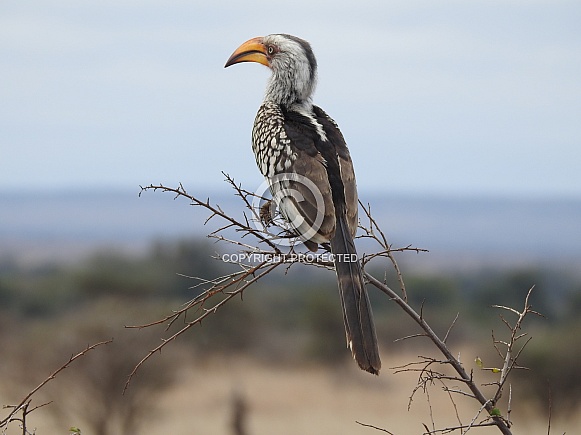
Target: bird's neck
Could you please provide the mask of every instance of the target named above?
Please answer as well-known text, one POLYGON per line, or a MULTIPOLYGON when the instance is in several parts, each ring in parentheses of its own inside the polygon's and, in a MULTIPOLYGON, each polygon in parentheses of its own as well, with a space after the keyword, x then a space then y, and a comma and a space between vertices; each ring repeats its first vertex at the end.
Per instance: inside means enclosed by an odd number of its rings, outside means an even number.
POLYGON ((281 105, 290 110, 296 107, 306 108, 310 109, 312 106, 312 96, 316 82, 316 77, 310 75, 308 70, 294 69, 289 68, 281 71, 274 71, 268 83, 265 96, 265 102, 271 102, 281 105))

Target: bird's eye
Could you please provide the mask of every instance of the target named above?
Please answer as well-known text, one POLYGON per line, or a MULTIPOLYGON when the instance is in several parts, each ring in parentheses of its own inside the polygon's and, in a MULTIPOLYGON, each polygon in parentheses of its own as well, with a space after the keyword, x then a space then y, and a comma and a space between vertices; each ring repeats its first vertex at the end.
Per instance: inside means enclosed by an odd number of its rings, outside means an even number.
POLYGON ((267 52, 269 55, 273 55, 275 51, 275 50, 273 46, 268 46, 267 48, 267 52))

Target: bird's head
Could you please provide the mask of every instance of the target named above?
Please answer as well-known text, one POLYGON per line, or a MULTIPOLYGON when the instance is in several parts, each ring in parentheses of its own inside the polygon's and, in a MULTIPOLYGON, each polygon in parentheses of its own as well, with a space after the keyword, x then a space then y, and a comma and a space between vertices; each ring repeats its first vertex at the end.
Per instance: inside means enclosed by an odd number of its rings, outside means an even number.
POLYGON ((265 99, 290 108, 296 105, 310 105, 312 95, 316 86, 317 74, 317 65, 315 57, 308 42, 294 36, 283 34, 274 34, 263 37, 259 37, 248 40, 235 50, 226 63, 225 67, 242 62, 256 62, 269 67, 272 71, 272 75, 267 87, 265 99))

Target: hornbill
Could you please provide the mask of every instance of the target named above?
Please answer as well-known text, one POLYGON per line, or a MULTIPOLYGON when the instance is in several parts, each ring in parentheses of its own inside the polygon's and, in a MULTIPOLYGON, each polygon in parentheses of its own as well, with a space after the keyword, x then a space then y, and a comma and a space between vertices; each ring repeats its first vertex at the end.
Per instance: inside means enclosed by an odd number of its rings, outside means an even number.
POLYGON ((316 252, 318 244, 330 244, 338 280, 344 318, 347 342, 359 367, 367 372, 378 374, 381 366, 374 323, 370 305, 353 239, 358 225, 358 198, 352 161, 343 136, 335 122, 319 107, 311 102, 317 79, 317 63, 310 45, 307 41, 288 34, 274 34, 250 39, 235 50, 224 67, 243 62, 256 62, 271 68, 272 74, 267 86, 264 100, 256 116, 252 133, 252 145, 258 167, 268 182, 284 174, 289 176, 282 182, 271 182, 270 188, 273 198, 283 196, 278 204, 280 213, 301 237, 309 249, 316 252), (298 192, 297 196, 283 194, 290 190, 298 192), (323 201, 314 201, 321 196, 323 201))

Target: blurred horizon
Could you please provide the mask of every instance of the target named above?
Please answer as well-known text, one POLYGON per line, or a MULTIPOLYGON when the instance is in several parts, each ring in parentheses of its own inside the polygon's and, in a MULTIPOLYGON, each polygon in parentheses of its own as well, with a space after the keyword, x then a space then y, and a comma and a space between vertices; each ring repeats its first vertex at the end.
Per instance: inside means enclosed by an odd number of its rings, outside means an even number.
MULTIPOLYGON (((413 246, 430 251, 419 255, 403 255, 413 269, 433 271, 438 268, 445 272, 469 268, 498 267, 503 268, 542 264, 556 266, 575 271, 581 258, 581 200, 561 198, 516 198, 487 196, 475 197, 432 195, 375 194, 362 191, 360 197, 364 204, 370 204, 373 215, 394 246, 413 246)), ((0 223, 0 256, 36 263, 48 260, 68 261, 106 249, 116 249, 137 255, 145 253, 156 241, 186 239, 202 239, 221 223, 217 220, 204 225, 207 212, 191 205, 183 198, 174 199, 173 194, 160 192, 117 191, 93 190, 0 193, 0 223)), ((232 192, 208 193, 186 185, 188 192, 201 199, 208 198, 236 218, 246 211, 243 203, 232 192)), ((364 239, 358 239, 357 244, 360 253, 373 248, 364 239)), ((360 222, 366 224, 364 213, 360 209, 360 222)))

